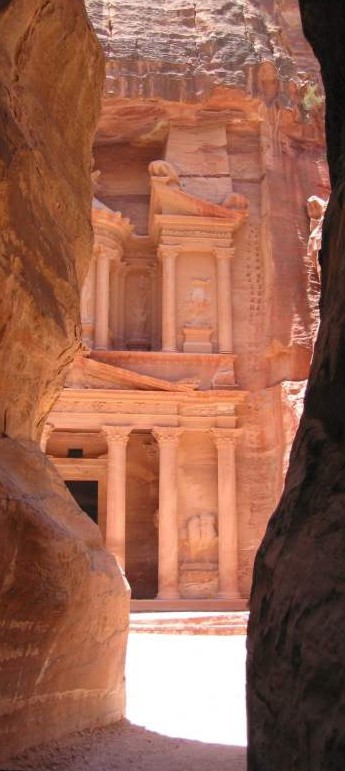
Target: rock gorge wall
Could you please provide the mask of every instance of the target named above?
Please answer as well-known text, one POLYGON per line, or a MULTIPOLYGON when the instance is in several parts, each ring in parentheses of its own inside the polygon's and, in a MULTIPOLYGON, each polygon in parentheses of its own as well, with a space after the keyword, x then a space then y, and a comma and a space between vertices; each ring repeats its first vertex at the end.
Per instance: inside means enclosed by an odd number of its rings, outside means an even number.
POLYGON ((238 490, 241 591, 244 597, 249 595, 254 557, 270 515, 277 503, 282 489, 283 467, 298 420, 318 322, 319 283, 315 266, 307 254, 309 226, 305 205, 312 193, 327 199, 329 182, 324 155, 323 98, 318 65, 303 37, 298 8, 291 0, 256 2, 185 0, 150 1, 86 0, 87 10, 104 50, 106 61, 106 82, 102 113, 94 151, 96 168, 100 171, 96 194, 105 204, 129 217, 138 234, 145 234, 149 195, 148 164, 162 156, 176 167, 182 188, 221 204, 232 185, 233 191, 248 197, 250 217, 236 238, 236 258, 232 264, 234 342, 237 384, 250 393, 240 415, 244 432, 238 464, 238 490), (211 170, 209 160, 216 144, 227 160, 216 172, 211 170))
POLYGON ((321 321, 305 402, 304 412, 293 448, 283 497, 271 521, 256 560, 252 593, 248 643, 248 671, 249 771, 272 771, 278 767, 284 771, 340 771, 344 768, 345 746, 344 720, 344 567, 344 331, 344 178, 345 78, 344 65, 345 23, 343 5, 336 0, 327 3, 299 0, 305 33, 319 59, 326 92, 327 106, 326 126, 330 172, 333 187, 324 225, 322 251, 322 288, 321 321))
POLYGON ((124 710, 123 670, 128 612, 128 590, 114 560, 103 551, 99 531, 78 508, 34 440, 39 438, 45 418, 62 385, 66 369, 78 346, 79 294, 92 248, 90 171, 91 143, 99 110, 103 71, 101 51, 89 24, 81 0, 18 0, 0 4, 0 276, 2 291, 0 310, 1 433, 0 444, 0 516, 2 543, 0 575, 1 635, 0 674, 0 760, 28 746, 79 728, 118 719, 124 710))

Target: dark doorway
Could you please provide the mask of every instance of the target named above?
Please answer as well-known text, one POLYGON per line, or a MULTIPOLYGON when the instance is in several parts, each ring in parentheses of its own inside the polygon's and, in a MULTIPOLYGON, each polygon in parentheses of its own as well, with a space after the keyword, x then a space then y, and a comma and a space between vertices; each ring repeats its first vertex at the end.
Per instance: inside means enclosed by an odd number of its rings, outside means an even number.
POLYGON ((98 525, 98 481, 71 480, 65 482, 66 485, 82 510, 87 513, 92 520, 98 525))
POLYGON ((158 590, 158 494, 159 468, 159 455, 157 442, 150 432, 139 431, 131 433, 128 445, 127 456, 126 520, 126 576, 131 587, 133 599, 152 599, 156 597, 158 590))

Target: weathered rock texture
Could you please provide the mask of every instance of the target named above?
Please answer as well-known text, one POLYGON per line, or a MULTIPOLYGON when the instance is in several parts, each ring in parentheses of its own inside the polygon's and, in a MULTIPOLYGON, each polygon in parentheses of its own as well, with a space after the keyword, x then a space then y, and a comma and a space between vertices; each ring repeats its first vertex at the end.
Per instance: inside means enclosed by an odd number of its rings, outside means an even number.
POLYGON ((0 121, 1 143, 0 172, 0 278, 2 289, 0 316, 1 341, 0 360, 1 380, 0 429, 8 435, 34 438, 39 435, 42 423, 63 382, 67 365, 72 361, 77 345, 76 328, 79 324, 79 290, 87 269, 92 243, 90 216, 90 148, 99 108, 99 95, 102 83, 103 69, 98 43, 89 26, 81 2, 30 0, 26 2, 12 2, 1 13, 0 49, 0 121))
POLYGON ((344 768, 345 748, 345 686, 344 681, 345 653, 344 649, 345 617, 344 511, 345 497, 344 426, 345 422, 344 361, 345 318, 344 313, 344 244, 345 240, 344 205, 345 67, 344 63, 345 23, 343 5, 336 0, 328 3, 301 0, 300 4, 305 32, 319 58, 326 91, 328 155, 333 188, 324 226, 322 253, 322 288, 321 323, 306 395, 304 412, 293 448, 283 497, 271 521, 256 560, 252 593, 248 645, 249 771, 272 771, 277 768, 283 771, 340 771, 344 768))
POLYGON ((92 244, 90 217, 90 146, 99 109, 103 67, 98 43, 89 25, 82 0, 19 0, 0 4, 0 279, 2 291, 0 310, 1 347, 0 432, 0 516, 1 540, 0 589, 0 760, 28 746, 81 727, 107 723, 120 717, 124 709, 123 671, 128 613, 128 588, 113 558, 103 550, 99 531, 77 507, 54 469, 33 440, 41 435, 42 423, 61 386, 66 369, 78 345, 79 290, 88 265, 92 244))
MULTIPOLYGON (((236 384, 250 395, 238 409, 239 422, 243 430, 237 465, 237 495, 239 563, 241 596, 249 597, 253 560, 270 515, 277 504, 282 488, 283 473, 299 415, 301 396, 308 373, 318 321, 319 280, 307 243, 311 231, 305 204, 311 195, 328 198, 328 177, 324 154, 323 100, 318 65, 304 39, 297 5, 292 0, 240 1, 206 0, 126 0, 88 0, 86 7, 105 51, 107 76, 103 108, 94 150, 95 165, 99 172, 96 196, 113 211, 120 211, 134 225, 132 243, 138 244, 130 259, 139 261, 146 248, 147 259, 154 259, 154 246, 149 237, 150 178, 149 165, 159 158, 169 162, 177 174, 182 191, 213 204, 222 204, 233 191, 248 201, 248 217, 234 237, 235 256, 231 263, 233 339, 236 384)), ((202 258, 193 270, 193 279, 204 275, 202 258)), ((113 349, 122 347, 114 334, 113 349)), ((131 301, 126 306, 129 315, 133 309, 131 301)))
POLYGON ((103 549, 101 536, 97 527, 77 506, 54 467, 34 443, 3 438, 0 442, 0 508, 2 543, 2 555, 0 571, 1 635, 0 684, 0 760, 24 748, 88 726, 104 725, 123 717, 125 707, 124 666, 128 620, 128 590, 113 557, 103 549))

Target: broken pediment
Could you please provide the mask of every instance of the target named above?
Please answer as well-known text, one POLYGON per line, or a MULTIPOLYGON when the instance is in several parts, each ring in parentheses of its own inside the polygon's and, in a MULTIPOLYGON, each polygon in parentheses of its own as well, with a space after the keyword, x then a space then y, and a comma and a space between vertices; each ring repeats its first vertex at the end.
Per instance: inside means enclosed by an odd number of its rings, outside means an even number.
POLYGON ((213 203, 184 191, 180 188, 178 177, 172 165, 162 161, 151 162, 149 169, 151 177, 151 191, 149 225, 149 230, 153 235, 157 229, 157 215, 181 215, 186 217, 215 218, 228 222, 232 231, 236 231, 245 220, 248 214, 248 201, 244 196, 234 193, 228 195, 222 205, 213 203))
POLYGON ((114 364, 109 364, 94 360, 84 355, 80 354, 75 359, 73 366, 70 371, 65 384, 67 388, 98 388, 122 390, 139 390, 160 391, 189 392, 196 387, 195 383, 172 383, 163 379, 141 374, 125 369, 114 364))

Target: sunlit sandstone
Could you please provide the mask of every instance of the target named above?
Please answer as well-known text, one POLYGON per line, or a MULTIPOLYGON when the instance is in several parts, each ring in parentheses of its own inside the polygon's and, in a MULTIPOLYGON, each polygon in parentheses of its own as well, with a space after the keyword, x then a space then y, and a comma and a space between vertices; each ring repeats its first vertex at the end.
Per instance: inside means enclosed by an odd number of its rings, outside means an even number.
MULTIPOLYGON (((93 207, 94 255, 82 292, 81 311, 84 347, 68 376, 65 390, 48 418, 52 431, 46 450, 79 501, 99 525, 108 549, 117 556, 131 585, 133 607, 242 607, 248 597, 254 553, 280 493, 286 462, 299 415, 318 317, 317 304, 318 280, 315 255, 309 236, 310 228, 306 206, 308 190, 321 192, 323 183, 322 140, 315 125, 312 152, 301 139, 298 174, 293 150, 286 155, 286 137, 272 133, 277 118, 268 86, 269 75, 279 87, 275 70, 263 64, 257 80, 263 93, 252 96, 226 88, 209 115, 202 105, 164 103, 164 77, 156 101, 167 116, 163 140, 148 136, 133 142, 128 133, 153 106, 128 99, 127 142, 104 135, 108 101, 106 96, 94 154, 98 173, 93 207), (292 286, 298 275, 307 293, 287 312, 286 291, 292 298, 292 286), (288 229, 294 216, 304 237, 300 244, 288 229), (283 200, 290 183, 301 203, 297 206, 291 195, 283 200), (288 182, 281 176, 287 163, 288 182), (319 167, 313 160, 319 152, 319 167)), ((113 112, 121 111, 123 102, 113 97, 113 112)))

